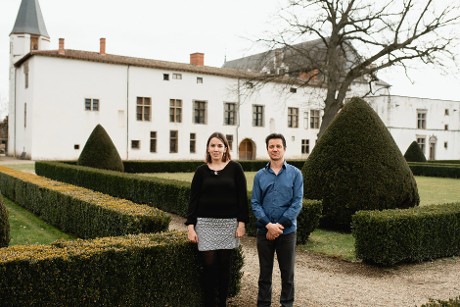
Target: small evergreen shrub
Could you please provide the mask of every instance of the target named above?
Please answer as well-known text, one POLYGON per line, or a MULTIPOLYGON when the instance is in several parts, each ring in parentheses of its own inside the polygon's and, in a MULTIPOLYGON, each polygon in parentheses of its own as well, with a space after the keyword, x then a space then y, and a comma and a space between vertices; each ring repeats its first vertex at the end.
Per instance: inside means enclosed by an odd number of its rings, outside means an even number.
POLYGON ((404 157, 405 158, 407 162, 425 162, 427 161, 425 156, 420 147, 416 141, 413 141, 405 152, 404 157))
POLYGON ((460 305, 460 296, 457 297, 453 299, 443 300, 429 299, 428 303, 422 305, 419 307, 459 307, 460 305))
POLYGON ((124 168, 123 163, 117 150, 106 130, 98 123, 89 137, 81 153, 77 163, 79 165, 102 169, 124 172, 124 168))
POLYGON ((0 247, 7 247, 10 241, 10 227, 9 223, 8 212, 5 205, 4 204, 3 199, 1 193, 0 196, 0 247))
POLYGON ((364 100, 355 97, 350 100, 336 116, 316 145, 302 168, 304 179, 304 199, 323 199, 323 215, 320 222, 321 227, 349 231, 353 213, 359 210, 376 210, 396 208, 406 208, 417 206, 420 200, 415 179, 407 163, 389 132, 377 114, 364 100))

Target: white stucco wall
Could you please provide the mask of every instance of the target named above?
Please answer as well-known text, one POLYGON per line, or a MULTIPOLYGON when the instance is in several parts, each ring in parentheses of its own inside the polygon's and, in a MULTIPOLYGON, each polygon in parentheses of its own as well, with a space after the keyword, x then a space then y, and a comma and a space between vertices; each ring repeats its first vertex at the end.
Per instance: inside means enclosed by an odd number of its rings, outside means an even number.
POLYGON ((389 130, 403 155, 411 143, 419 138, 425 138, 426 146, 424 152, 427 159, 443 160, 460 159, 460 101, 440 100, 414 97, 396 96, 378 96, 369 99, 374 109, 379 115, 389 130), (418 110, 426 110, 426 129, 417 129, 417 114, 418 110), (433 143, 433 150, 430 154, 430 143, 433 143))
POLYGON ((148 160, 203 159, 208 136, 216 130, 234 137, 232 156, 238 159, 238 147, 242 140, 247 139, 253 141, 256 159, 267 159, 264 138, 271 132, 284 133, 288 144, 287 158, 307 158, 301 152, 301 139, 310 139, 310 151, 313 147, 319 130, 304 126, 303 113, 312 109, 319 109, 321 105, 318 94, 306 93, 300 88, 296 94, 289 93, 289 88, 281 85, 267 85, 256 91, 247 90, 237 79, 211 75, 203 75, 187 72, 175 72, 149 68, 126 66, 42 56, 33 56, 27 61, 29 68, 29 88, 24 87, 24 64, 17 68, 16 101, 16 110, 12 120, 17 131, 10 144, 15 144, 15 153, 18 157, 24 151, 27 158, 38 160, 60 159, 73 160, 78 158, 89 135, 96 125, 100 124, 107 130, 123 159, 136 160, 148 160), (240 103, 240 125, 224 126, 224 102, 240 103), (136 97, 150 97, 152 104, 151 121, 138 121, 136 117, 136 97), (206 125, 193 123, 193 104, 195 100, 207 101, 206 125), (169 99, 182 99, 182 123, 169 123, 169 99), (264 105, 264 127, 252 127, 252 104, 264 105), (287 128, 287 107, 299 107, 299 128, 287 128), (169 153, 169 132, 177 129, 179 137, 179 149, 177 153, 169 153), (99 99, 99 111, 85 111, 85 98, 99 99), (150 131, 157 131, 157 153, 150 153, 150 131), (196 133, 196 153, 189 153, 190 133, 196 133), (140 140, 140 149, 131 149, 131 140, 140 140), (27 103, 27 122, 24 128, 24 103, 27 103), (180 73, 183 79, 177 80, 172 78, 172 73, 180 73), (162 76, 166 73, 170 74, 170 81, 164 81, 162 76), (203 78, 203 84, 197 83, 197 77, 203 78), (241 85, 239 97, 237 89, 241 85))
POLYGON ((24 88, 23 65, 18 70, 17 83, 16 114, 15 118, 17 131, 16 136, 16 154, 26 151, 27 157, 35 160, 48 159, 77 159, 92 130, 97 124, 101 124, 108 132, 120 153, 126 152, 126 120, 119 120, 119 113, 126 114, 126 67, 114 65, 105 65, 101 68, 103 64, 80 61, 43 57, 31 57, 29 61, 29 88, 24 88), (85 98, 99 99, 99 112, 85 111, 85 98), (27 124, 24 129, 23 116, 23 105, 27 101, 27 124), (75 149, 75 145, 79 145, 79 149, 75 149))

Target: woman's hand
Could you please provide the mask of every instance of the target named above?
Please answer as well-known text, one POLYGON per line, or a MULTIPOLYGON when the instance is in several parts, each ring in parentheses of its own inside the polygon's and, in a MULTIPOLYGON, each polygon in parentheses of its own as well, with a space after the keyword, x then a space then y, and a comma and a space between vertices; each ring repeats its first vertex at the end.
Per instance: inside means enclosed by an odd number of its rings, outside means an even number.
POLYGON ((243 237, 245 234, 245 223, 243 222, 238 222, 238 224, 236 232, 236 237, 239 238, 243 237))
POLYGON ((189 242, 190 241, 194 243, 198 243, 198 237, 194 228, 194 226, 195 225, 191 224, 187 226, 187 230, 189 242))

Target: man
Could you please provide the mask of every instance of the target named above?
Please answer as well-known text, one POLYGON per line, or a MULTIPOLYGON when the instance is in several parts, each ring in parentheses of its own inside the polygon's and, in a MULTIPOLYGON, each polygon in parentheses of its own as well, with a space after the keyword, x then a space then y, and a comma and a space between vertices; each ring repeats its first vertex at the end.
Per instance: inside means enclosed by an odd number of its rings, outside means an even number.
POLYGON ((274 254, 276 253, 281 274, 282 288, 280 299, 281 306, 293 307, 294 297, 294 276, 297 218, 302 206, 303 190, 303 179, 300 170, 284 161, 286 146, 286 141, 283 135, 274 133, 267 136, 265 141, 267 150, 270 160, 265 167, 255 174, 251 202, 252 209, 257 220, 257 247, 259 259, 260 272, 258 284, 259 288, 257 302, 257 306, 271 306, 272 286, 272 276, 274 261, 274 254))

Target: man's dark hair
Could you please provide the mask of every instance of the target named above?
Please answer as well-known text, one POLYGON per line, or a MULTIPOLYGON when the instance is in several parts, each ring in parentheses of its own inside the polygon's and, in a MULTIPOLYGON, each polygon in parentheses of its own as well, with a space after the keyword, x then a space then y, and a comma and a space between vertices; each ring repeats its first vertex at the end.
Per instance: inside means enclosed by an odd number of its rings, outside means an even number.
POLYGON ((283 144, 283 148, 286 148, 286 141, 283 135, 278 133, 273 133, 269 135, 268 135, 265 140, 267 150, 268 148, 268 146, 269 140, 274 139, 281 139, 283 144))

